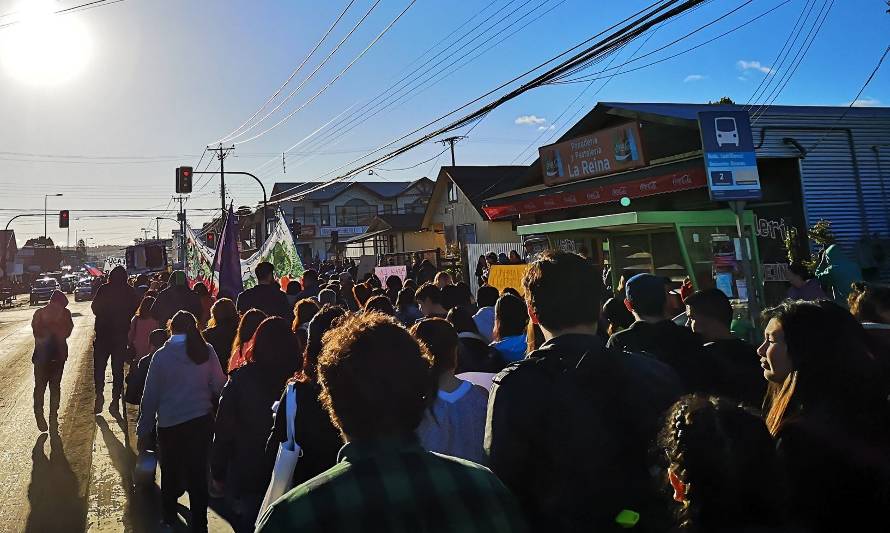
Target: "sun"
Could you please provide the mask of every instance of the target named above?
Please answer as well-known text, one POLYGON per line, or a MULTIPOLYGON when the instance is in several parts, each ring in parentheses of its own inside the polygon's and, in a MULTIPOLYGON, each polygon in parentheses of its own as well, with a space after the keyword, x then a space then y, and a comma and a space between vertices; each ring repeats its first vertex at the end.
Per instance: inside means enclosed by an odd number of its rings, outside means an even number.
POLYGON ((37 86, 48 86, 62 84, 74 78, 82 72, 88 64, 92 51, 92 44, 89 33, 78 15, 54 15, 59 4, 51 0, 26 0, 14 10, 14 14, 2 21, 7 24, 11 18, 15 23, 0 29, 0 64, 8 75, 22 83, 37 86))

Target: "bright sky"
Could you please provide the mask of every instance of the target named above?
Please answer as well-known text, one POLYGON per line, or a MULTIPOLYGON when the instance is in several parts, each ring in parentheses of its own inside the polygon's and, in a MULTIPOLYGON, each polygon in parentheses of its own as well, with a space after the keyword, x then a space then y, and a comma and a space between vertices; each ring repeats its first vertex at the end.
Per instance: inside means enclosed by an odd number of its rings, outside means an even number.
MULTIPOLYGON (((72 209, 71 240, 87 235, 93 243, 126 243, 143 234, 141 228, 155 228, 154 213, 135 218, 103 218, 76 210, 171 209, 160 216, 173 218, 174 168, 181 164, 197 164, 205 146, 227 135, 251 117, 299 65, 344 8, 349 0, 127 0, 87 10, 0 28, 0 224, 22 209, 42 210, 45 194, 63 193, 64 198, 49 198, 51 238, 64 246, 67 233, 57 228, 56 210, 72 209)), ((319 180, 328 172, 470 100, 588 38, 650 3, 637 0, 462 0, 455 2, 417 1, 366 54, 312 103, 306 103, 341 71, 412 1, 382 0, 332 58, 281 108, 233 142, 245 141, 271 127, 300 106, 306 106, 270 132, 237 146, 225 169, 253 171, 262 177, 269 191, 275 181, 319 180), (283 174, 281 153, 349 108, 344 118, 450 44, 450 48, 409 78, 420 88, 374 117, 368 111, 357 116, 366 120, 346 135, 321 133, 288 153, 283 174), (481 53, 460 70, 445 74, 481 53), (471 35, 451 44, 480 24, 471 35)), ((883 0, 789 0, 777 10, 734 33, 677 58, 612 79, 597 93, 603 81, 537 88, 489 114, 457 147, 457 164, 493 165, 532 161, 536 147, 554 140, 598 101, 660 101, 703 102, 726 96, 744 104, 772 68, 776 89, 796 54, 796 47, 783 65, 774 62, 802 12, 808 16, 797 44, 801 44, 824 3, 833 4, 826 21, 785 88, 776 94, 775 104, 848 105, 890 42, 890 15, 883 0)), ((627 66, 640 66, 718 35, 780 4, 785 0, 713 0, 693 12, 667 24, 618 52, 612 67, 656 49, 741 5, 737 12, 672 47, 627 66)), ((356 0, 324 43, 259 119, 302 83, 377 0, 356 0)), ((381 166, 388 170, 418 165, 407 171, 378 170, 383 179, 408 180, 434 175, 447 158, 439 144, 429 143, 381 166)), ((193 227, 208 219, 209 213, 195 210, 220 207, 218 178, 200 177, 187 206, 193 227)), ((890 105, 890 60, 886 62, 859 99, 859 105, 890 105)), ((261 198, 257 184, 245 176, 231 176, 226 180, 235 205, 255 205, 261 198)), ((42 216, 13 221, 20 243, 43 232, 42 216)), ((0 26, 23 15, 22 2, 0 0, 0 22, 0 26)), ((25 0, 25 8, 48 2, 50 12, 82 4, 87 0, 25 0)), ((161 219, 161 234, 168 236, 176 222, 161 219)), ((584 73, 607 66, 610 57, 584 73)))

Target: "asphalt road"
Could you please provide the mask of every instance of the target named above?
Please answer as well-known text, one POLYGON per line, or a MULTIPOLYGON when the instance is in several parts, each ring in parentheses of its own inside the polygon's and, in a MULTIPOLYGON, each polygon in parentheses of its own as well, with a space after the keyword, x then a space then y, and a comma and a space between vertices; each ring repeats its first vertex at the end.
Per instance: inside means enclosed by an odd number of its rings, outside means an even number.
MULTIPOLYGON (((0 311, 0 481, 0 532, 151 532, 159 530, 160 500, 158 485, 137 492, 132 489, 131 474, 136 458, 134 429, 137 412, 133 406, 121 413, 104 412, 98 416, 93 413, 94 395, 92 376, 93 317, 88 302, 75 303, 69 305, 73 317, 74 330, 69 342, 69 355, 62 381, 62 397, 58 430, 41 434, 36 427, 33 412, 33 369, 31 358, 34 344, 30 324, 34 309, 24 305, 0 311)), ((227 522, 211 510, 209 521, 210 531, 232 532, 227 522)), ((110 365, 106 375, 105 399, 111 399, 110 365)), ((180 499, 182 515, 187 517, 188 497, 180 499)), ((210 504, 225 514, 220 502, 210 504)))

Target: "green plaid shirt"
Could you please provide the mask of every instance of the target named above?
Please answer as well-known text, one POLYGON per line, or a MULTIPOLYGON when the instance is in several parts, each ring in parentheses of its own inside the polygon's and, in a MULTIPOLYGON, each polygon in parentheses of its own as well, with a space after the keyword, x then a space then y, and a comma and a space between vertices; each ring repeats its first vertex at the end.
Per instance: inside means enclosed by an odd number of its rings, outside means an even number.
POLYGON ((340 451, 338 464, 316 477, 296 487, 271 506, 262 519, 258 532, 378 532, 523 532, 528 530, 522 514, 514 498, 500 481, 487 469, 474 463, 425 451, 414 436, 407 438, 347 444, 340 451))

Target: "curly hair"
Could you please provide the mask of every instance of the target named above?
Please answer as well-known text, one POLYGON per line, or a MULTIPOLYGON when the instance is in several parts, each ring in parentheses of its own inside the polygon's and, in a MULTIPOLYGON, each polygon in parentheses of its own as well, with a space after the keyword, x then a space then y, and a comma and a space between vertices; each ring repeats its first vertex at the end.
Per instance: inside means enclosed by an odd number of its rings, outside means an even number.
POLYGON ((677 513, 677 524, 680 529, 692 531, 716 531, 761 526, 776 526, 783 522, 781 511, 784 501, 784 491, 779 481, 775 444, 762 419, 747 409, 722 398, 688 395, 683 397, 668 410, 658 443, 666 452, 670 471, 680 479, 685 486, 685 500, 677 513))
POLYGON ((344 434, 353 439, 372 438, 384 435, 400 435, 414 432, 421 421, 425 407, 432 359, 426 347, 414 338, 392 317, 376 311, 347 315, 323 336, 323 347, 318 363, 318 376, 322 391, 319 397, 333 424, 344 434))

